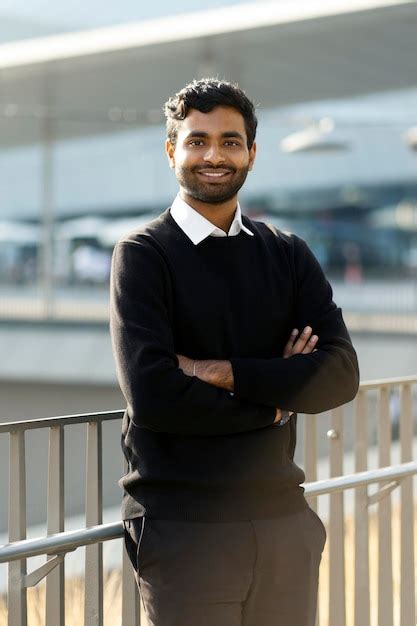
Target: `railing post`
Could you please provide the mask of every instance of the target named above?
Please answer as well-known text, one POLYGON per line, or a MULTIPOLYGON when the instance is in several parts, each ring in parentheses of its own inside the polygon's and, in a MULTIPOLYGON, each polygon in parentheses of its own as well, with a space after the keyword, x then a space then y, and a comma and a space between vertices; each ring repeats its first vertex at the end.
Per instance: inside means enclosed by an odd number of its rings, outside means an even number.
POLYGON ((123 546, 122 565, 122 626, 140 626, 141 622, 141 601, 140 599, 132 565, 125 549, 123 546))
MULTIPOLYGON (((26 538, 26 490, 25 461, 25 434, 23 430, 10 432, 9 485, 9 542, 15 542, 26 538)), ((24 585, 24 577, 26 573, 26 558, 18 561, 9 562, 8 587, 8 626, 27 626, 27 591, 24 585)))
MULTIPOLYGON (((304 415, 304 464, 306 479, 309 482, 313 482, 317 480, 317 415, 304 415)), ((317 497, 309 498, 309 506, 317 512, 317 497)), ((316 622, 316 626, 319 626, 320 622, 320 616, 319 603, 317 598, 316 622)), ((319 579, 319 585, 321 584, 319 579)))
MULTIPOLYGON (((102 422, 89 422, 87 426, 87 448, 86 471, 86 527, 102 524, 102 422)), ((86 546, 85 571, 85 619, 84 626, 103 626, 103 558, 102 543, 86 546)))
MULTIPOLYGON (((329 547, 329 626, 345 626, 346 618, 345 585, 345 553, 344 530, 344 511, 343 492, 339 493, 331 493, 330 498, 329 547)), ((328 434, 330 445, 330 473, 331 477, 343 475, 343 413, 341 407, 331 410, 331 428, 328 434)))
MULTIPOLYGON (((128 556, 123 539, 122 568, 122 626, 141 626, 141 599, 138 591, 138 587, 135 579, 133 567, 128 556)), ((124 461, 124 470, 127 474, 128 468, 126 460, 124 461)))
MULTIPOLYGON (((48 487, 47 520, 47 535, 64 532, 64 429, 59 426, 49 429, 48 487)), ((65 597, 64 574, 64 561, 46 576, 46 605, 45 622, 46 626, 65 626, 65 597)), ((54 558, 52 554, 48 559, 54 558)))
MULTIPOLYGON (((414 520, 413 487, 412 477, 407 477, 401 483, 401 523, 401 577, 400 600, 400 626, 415 626, 416 622, 415 601, 414 542, 414 520)), ((401 445, 401 464, 412 460, 413 425, 412 420, 412 396, 411 385, 401 385, 400 441, 401 445)))
MULTIPOLYGON (((354 577, 355 583, 354 606, 354 626, 362 626, 370 623, 369 570, 369 520, 367 487, 356 487, 355 492, 355 539, 354 550, 355 554, 354 577)), ((367 396, 366 391, 360 390, 355 401, 355 471, 359 472, 368 470, 368 439, 367 416, 367 396)))
MULTIPOLYGON (((378 502, 378 508, 378 626, 393 626, 393 576, 392 553, 392 514, 391 497, 389 494, 378 502)), ((384 386, 379 389, 378 400, 378 431, 379 453, 379 467, 385 467, 391 465, 391 427, 389 405, 389 387, 384 386)))
MULTIPOLYGON (((304 415, 304 465, 306 478, 307 482, 313 482, 317 480, 317 415, 304 415)), ((317 509, 317 498, 315 497, 309 499, 309 506, 315 510, 317 509)))

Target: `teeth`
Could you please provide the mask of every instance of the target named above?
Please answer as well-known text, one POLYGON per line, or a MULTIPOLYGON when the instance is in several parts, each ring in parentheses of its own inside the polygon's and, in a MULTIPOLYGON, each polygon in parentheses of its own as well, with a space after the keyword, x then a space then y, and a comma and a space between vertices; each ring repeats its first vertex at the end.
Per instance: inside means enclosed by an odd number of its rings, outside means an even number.
POLYGON ((220 177, 226 174, 224 173, 212 173, 202 172, 205 176, 214 177, 220 177))

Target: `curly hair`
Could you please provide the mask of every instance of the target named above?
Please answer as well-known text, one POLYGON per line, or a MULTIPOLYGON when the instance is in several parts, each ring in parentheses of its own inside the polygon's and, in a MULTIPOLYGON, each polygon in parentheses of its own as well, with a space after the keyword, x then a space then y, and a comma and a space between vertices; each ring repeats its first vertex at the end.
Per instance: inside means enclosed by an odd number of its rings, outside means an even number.
POLYGON ((251 149, 255 139, 257 126, 257 118, 255 114, 255 106, 238 85, 214 78, 203 78, 199 80, 195 80, 188 84, 166 102, 164 106, 166 121, 167 137, 175 148, 178 132, 178 122, 186 118, 190 109, 195 109, 206 114, 218 106, 229 106, 240 112, 244 119, 248 149, 251 149))

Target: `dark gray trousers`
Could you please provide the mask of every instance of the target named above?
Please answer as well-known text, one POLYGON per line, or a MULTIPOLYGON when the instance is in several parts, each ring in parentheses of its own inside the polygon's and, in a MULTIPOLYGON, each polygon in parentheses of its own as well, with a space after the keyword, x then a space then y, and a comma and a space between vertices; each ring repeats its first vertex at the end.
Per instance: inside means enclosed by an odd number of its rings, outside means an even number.
POLYGON ((139 518, 125 522, 125 544, 136 573, 136 577, 150 626, 315 626, 319 564, 326 539, 324 526, 314 511, 307 508, 300 512, 270 520, 253 520, 245 522, 218 523, 173 521, 139 518))

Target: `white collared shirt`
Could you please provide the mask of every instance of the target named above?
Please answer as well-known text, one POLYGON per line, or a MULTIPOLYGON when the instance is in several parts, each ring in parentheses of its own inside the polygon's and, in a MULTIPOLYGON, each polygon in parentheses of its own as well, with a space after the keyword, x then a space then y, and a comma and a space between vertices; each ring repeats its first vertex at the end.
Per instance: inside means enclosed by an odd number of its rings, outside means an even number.
POLYGON ((185 202, 178 194, 173 203, 170 210, 172 216, 175 221, 194 244, 196 245, 209 236, 224 237, 238 235, 241 230, 252 236, 255 234, 245 226, 242 221, 241 209, 238 202, 233 221, 227 233, 216 226, 185 202))

